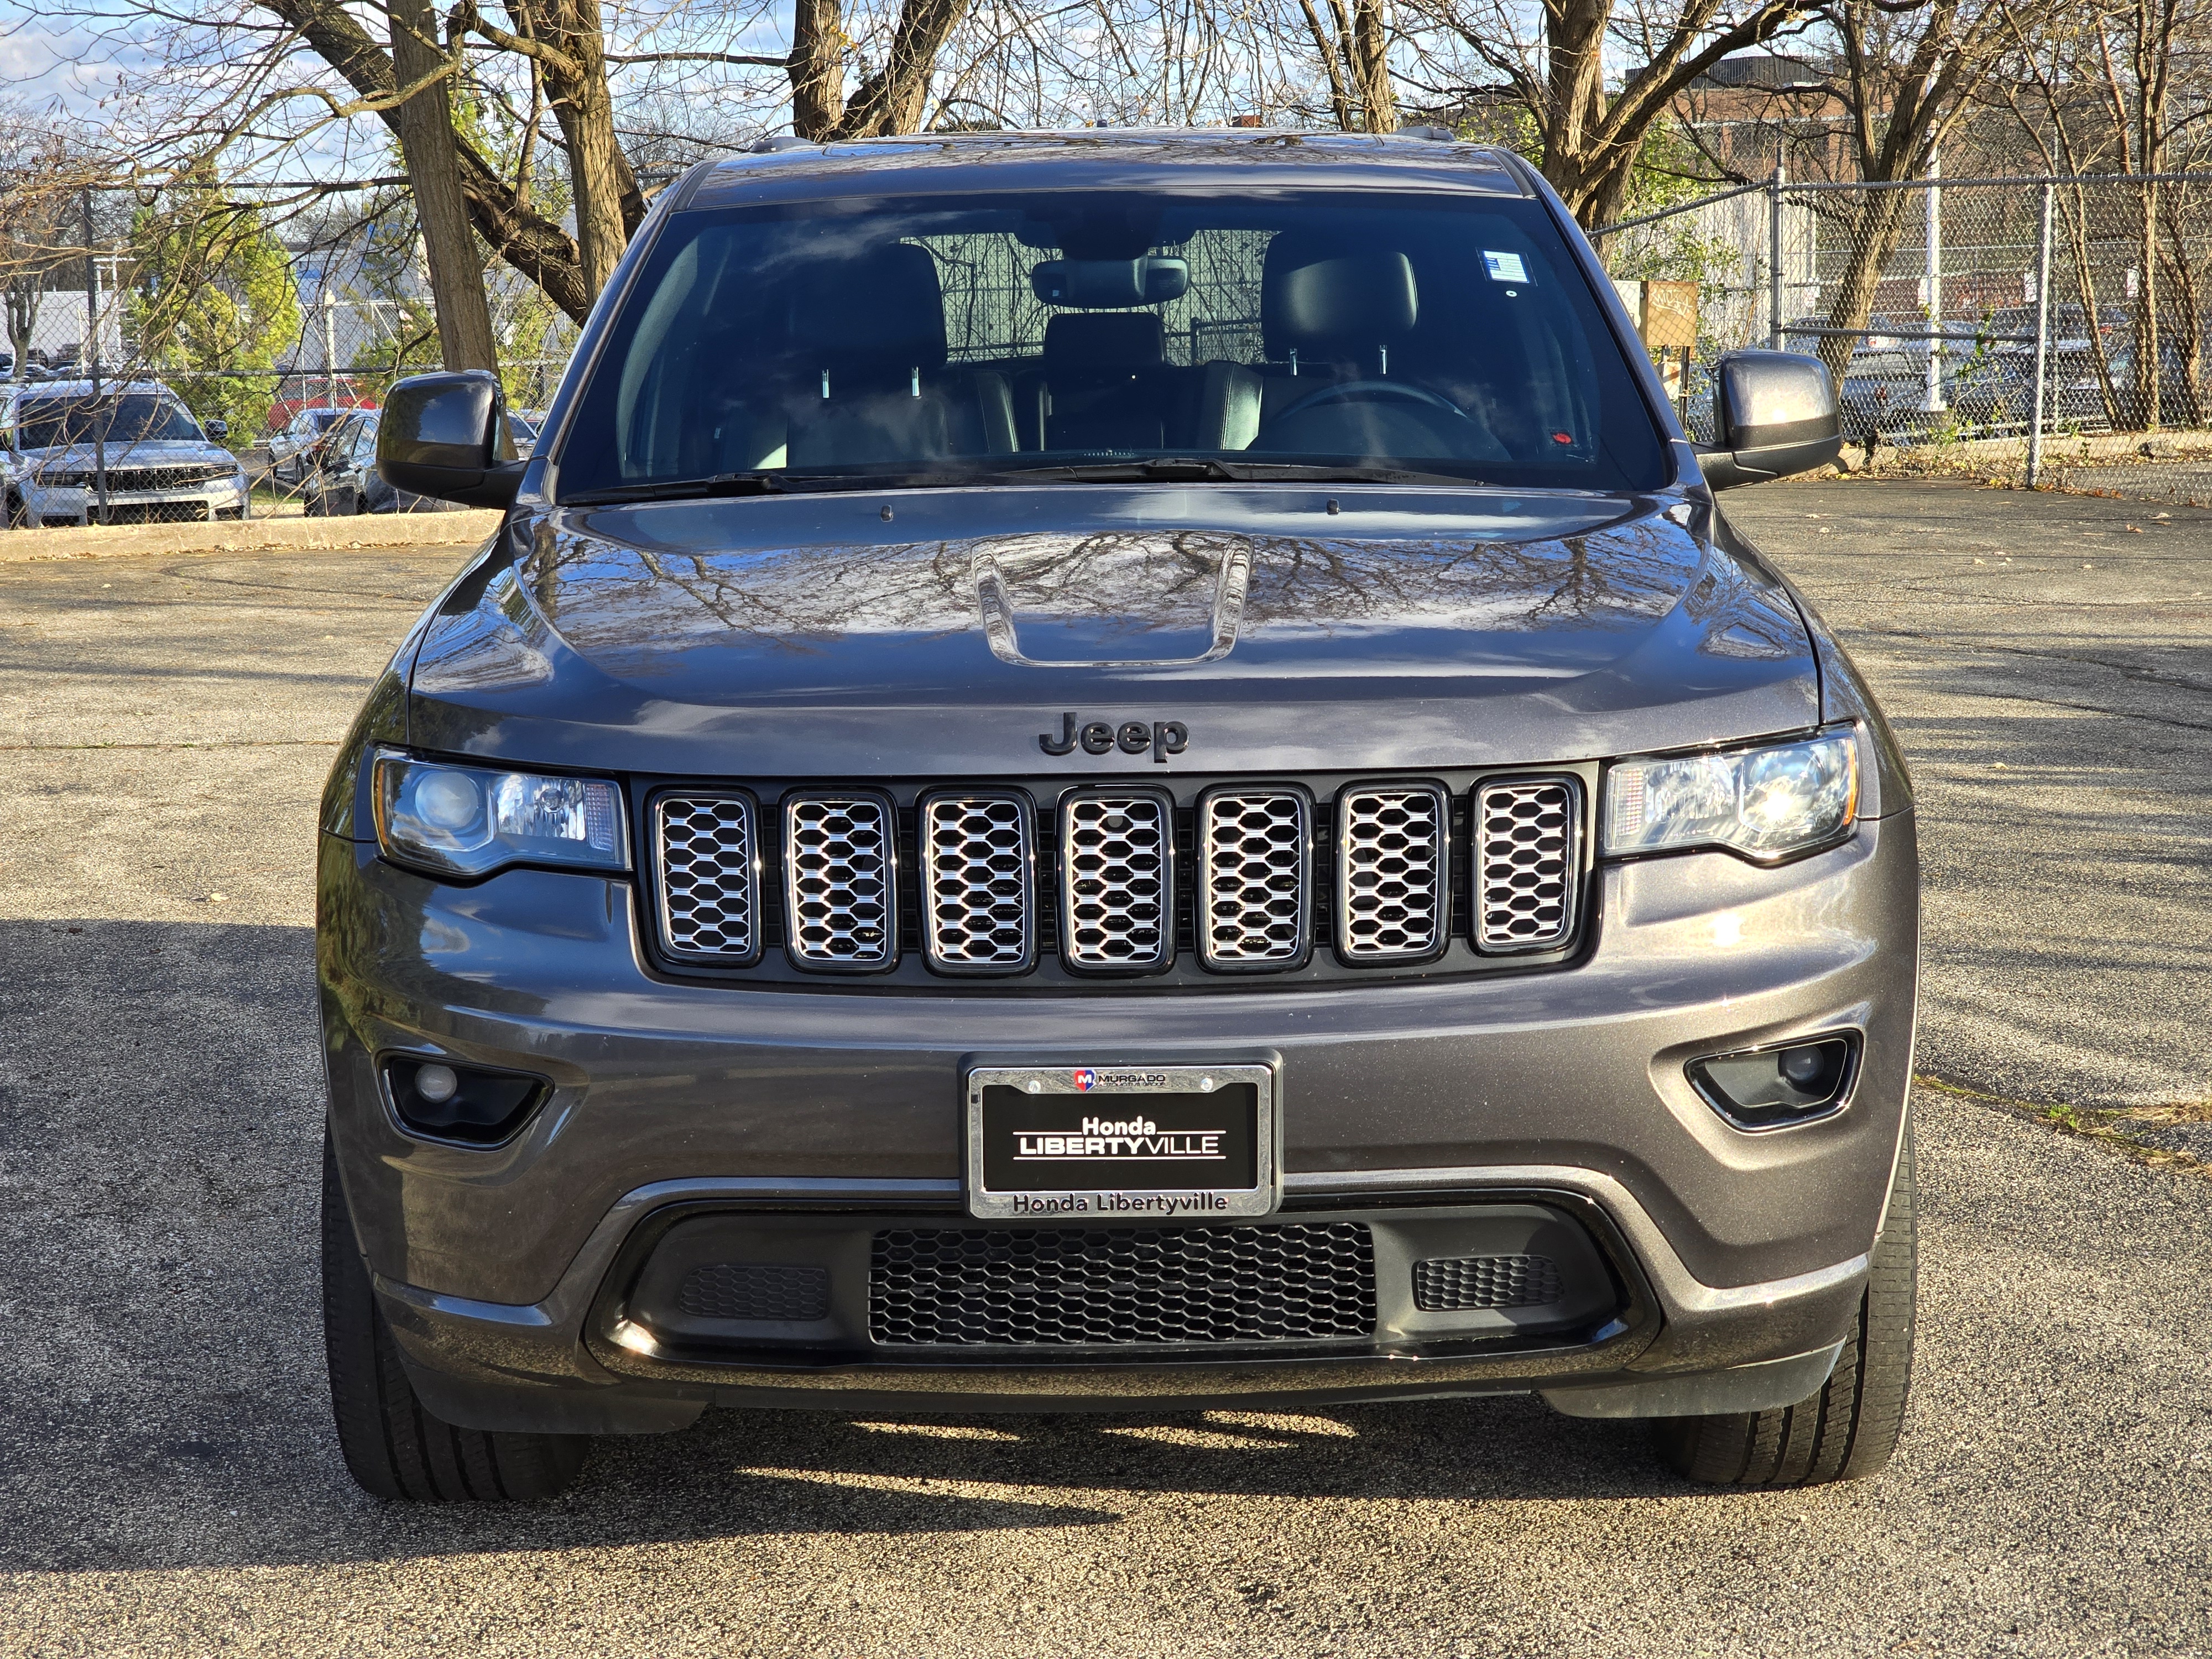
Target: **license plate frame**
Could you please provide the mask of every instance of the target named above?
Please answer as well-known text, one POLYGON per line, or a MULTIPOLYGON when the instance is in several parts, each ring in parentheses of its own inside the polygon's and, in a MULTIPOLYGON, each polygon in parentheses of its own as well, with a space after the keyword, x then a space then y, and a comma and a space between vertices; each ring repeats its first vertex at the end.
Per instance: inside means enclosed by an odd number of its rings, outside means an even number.
POLYGON ((1267 1063, 1177 1064, 1162 1065, 977 1066, 966 1070, 963 1084, 968 1209, 977 1218, 1082 1222, 1243 1218, 1271 1214, 1280 1204, 1279 1107, 1276 1068, 1267 1063), (1091 1134, 1082 1127, 1085 1117, 1121 1126, 1125 1133, 1091 1134), (1216 1183, 1188 1177, 1202 1173, 1227 1178, 1216 1183), (1115 1143, 1104 1152, 1091 1150, 1093 1139, 1115 1143), (1223 1137, 1210 1151, 1202 1137, 1210 1133, 1223 1137), (1066 1150, 1070 1139, 1087 1143, 1081 1152, 1066 1150), (1039 1144, 1024 1150, 1019 1138, 1025 1134, 1039 1144), (1035 1180, 1015 1166, 1034 1166, 1035 1180))

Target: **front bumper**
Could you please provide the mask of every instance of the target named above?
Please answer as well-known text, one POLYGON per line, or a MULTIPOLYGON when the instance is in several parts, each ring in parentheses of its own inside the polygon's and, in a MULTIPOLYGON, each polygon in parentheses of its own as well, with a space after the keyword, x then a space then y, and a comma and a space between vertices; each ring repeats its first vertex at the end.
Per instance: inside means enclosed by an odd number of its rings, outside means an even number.
POLYGON ((432 1410, 473 1425, 603 1431, 678 1427, 708 1403, 1016 1409, 1339 1400, 1542 1389, 1564 1408, 1597 1415, 1741 1408, 1810 1394, 1855 1315, 1895 1160, 1910 1066, 1918 903, 1910 814, 1865 823, 1846 845, 1777 871, 1703 854, 1605 868, 1588 958, 1569 969, 1449 981, 1182 996, 953 998, 677 983, 646 968, 627 882, 514 870, 470 889, 447 888, 379 862, 371 846, 323 838, 319 956, 333 1139, 361 1243, 410 1369, 432 1410), (1121 1355, 897 1353, 854 1334, 811 1345, 677 1341, 630 1315, 647 1240, 675 1216, 736 1215, 800 1231, 826 1212, 860 1232, 885 1225, 963 1225, 958 1078, 977 1058, 1224 1062, 1263 1052, 1282 1066, 1285 1221, 1340 1215, 1388 1229, 1540 1207, 1584 1231, 1613 1294, 1569 1327, 1409 1331, 1386 1320, 1357 1351, 1228 1349, 1131 1362, 1121 1355), (1849 1026, 1866 1036, 1849 1109, 1803 1128, 1752 1136, 1726 1127, 1681 1077, 1687 1058, 1849 1026), (538 1073, 552 1096, 515 1140, 488 1152, 434 1144, 403 1133, 383 1097, 374 1060, 394 1051, 538 1073))
MULTIPOLYGON (((213 520, 218 513, 243 510, 248 491, 234 478, 220 478, 208 483, 175 489, 152 491, 110 490, 108 499, 110 522, 149 522, 175 520, 213 520)), ((82 526, 89 524, 97 508, 97 493, 91 489, 46 487, 27 481, 17 484, 27 521, 33 526, 64 524, 82 526)))

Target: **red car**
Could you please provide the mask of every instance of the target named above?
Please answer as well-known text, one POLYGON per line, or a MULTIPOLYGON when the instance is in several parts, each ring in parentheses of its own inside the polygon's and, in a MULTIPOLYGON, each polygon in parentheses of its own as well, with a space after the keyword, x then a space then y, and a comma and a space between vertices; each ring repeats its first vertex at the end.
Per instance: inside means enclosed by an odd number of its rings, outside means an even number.
POLYGON ((376 399, 361 395, 348 377, 340 376, 328 390, 318 389, 311 394, 279 398, 270 407, 265 428, 269 434, 286 430, 299 413, 308 409, 376 409, 376 399))

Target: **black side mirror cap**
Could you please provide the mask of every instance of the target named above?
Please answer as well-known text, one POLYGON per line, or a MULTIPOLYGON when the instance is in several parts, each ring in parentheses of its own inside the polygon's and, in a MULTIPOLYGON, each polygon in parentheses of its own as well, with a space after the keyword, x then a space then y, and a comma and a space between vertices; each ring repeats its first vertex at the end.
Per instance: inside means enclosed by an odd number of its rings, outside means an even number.
POLYGON ((228 440, 229 429, 227 421, 219 417, 212 417, 204 422, 204 428, 208 436, 219 442, 228 440))
POLYGON ((516 457, 496 377, 486 370, 419 374, 396 382, 387 395, 377 435, 377 471, 397 489, 473 507, 505 508, 513 505, 526 463, 516 457))
POLYGON ((1842 442, 1838 399, 1825 365, 1817 358, 1794 353, 1748 349, 1726 354, 1715 362, 1713 375, 1717 445, 1698 447, 1698 458, 1709 488, 1717 490, 1808 471, 1835 461, 1842 442))

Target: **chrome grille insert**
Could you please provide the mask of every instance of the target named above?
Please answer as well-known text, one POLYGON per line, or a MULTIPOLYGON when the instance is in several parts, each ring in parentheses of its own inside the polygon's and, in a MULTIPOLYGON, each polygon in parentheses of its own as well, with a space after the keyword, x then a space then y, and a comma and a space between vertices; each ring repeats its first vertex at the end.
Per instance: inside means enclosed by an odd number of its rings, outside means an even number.
POLYGON ((653 809, 659 891, 659 918, 662 946, 672 957, 726 966, 747 966, 760 955, 755 806, 749 797, 740 795, 665 794, 655 798, 653 809))
POLYGON ((1574 933, 1580 820, 1580 785, 1571 777, 1500 781, 1483 783, 1474 792, 1472 833, 1474 846, 1474 933, 1477 947, 1493 951, 1544 948, 1562 943, 1574 933))
POLYGON ((1061 848, 1062 950, 1069 966, 1094 970, 1140 971, 1164 966, 1173 955, 1173 811, 1166 796, 1146 793, 1117 792, 1069 796, 1063 803, 1061 848))
POLYGON ((1438 785, 1414 784, 1404 786, 1353 786, 1340 793, 1336 816, 1337 878, 1337 949, 1345 961, 1361 963, 1397 962, 1424 958, 1440 953, 1446 943, 1449 814, 1446 794, 1438 785))
POLYGON ((1303 965, 1310 950, 1310 815, 1306 797, 1294 789, 1210 791, 1199 804, 1196 837, 1200 866, 1197 948, 1206 966, 1224 969, 1284 969, 1303 965))
POLYGON ((1030 803, 1015 795, 962 794, 927 797, 921 804, 918 818, 925 948, 930 966, 947 973, 1020 972, 1030 967, 1036 958, 1030 803))
POLYGON ((889 800, 875 794, 823 793, 787 797, 784 805, 787 951, 795 963, 817 969, 865 970, 888 967, 896 959, 894 818, 889 800))

